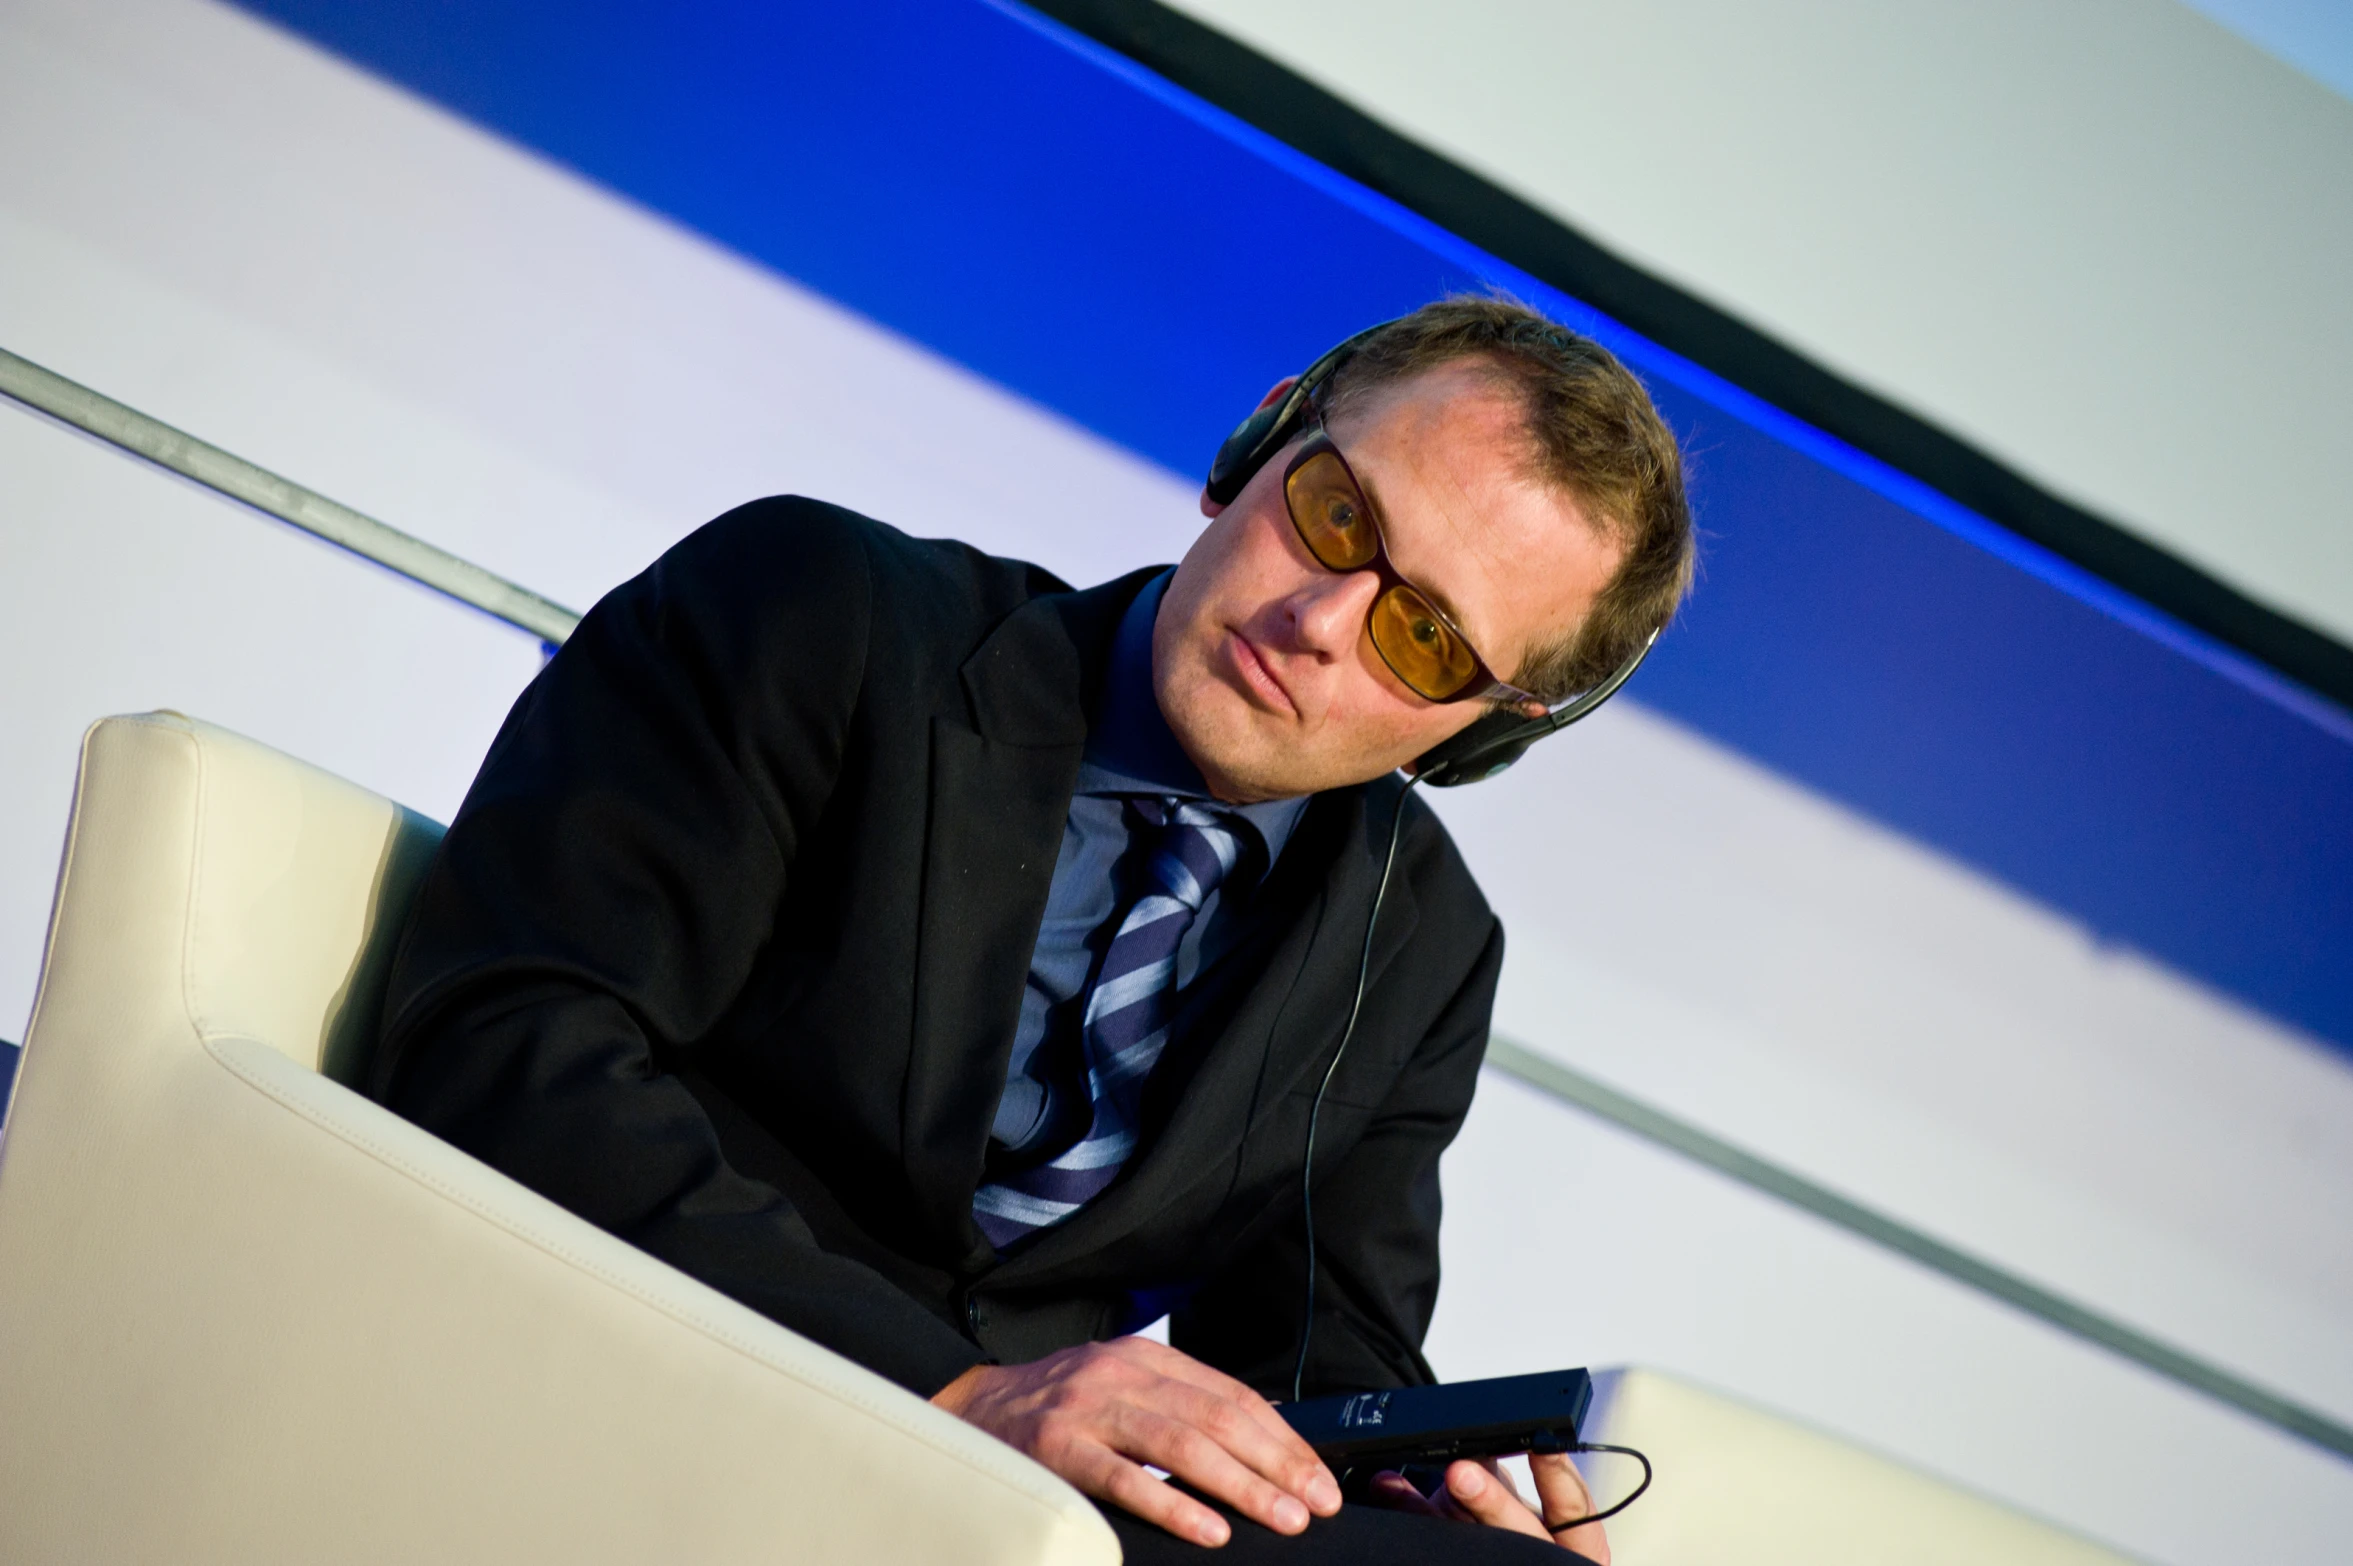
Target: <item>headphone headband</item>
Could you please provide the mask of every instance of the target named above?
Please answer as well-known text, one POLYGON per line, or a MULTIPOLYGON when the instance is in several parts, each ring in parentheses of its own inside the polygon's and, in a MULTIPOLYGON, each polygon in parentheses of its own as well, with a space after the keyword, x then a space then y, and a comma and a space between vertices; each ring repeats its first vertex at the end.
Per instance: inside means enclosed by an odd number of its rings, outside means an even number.
MULTIPOLYGON (((1536 741, 1576 723, 1601 706, 1631 678, 1659 637, 1655 629, 1633 655, 1603 682, 1538 718, 1505 709, 1480 717, 1453 738, 1428 751, 1412 765, 1416 780, 1433 787, 1453 787, 1491 777, 1511 767, 1536 741)), ((1220 444, 1204 484, 1207 498, 1220 505, 1230 505, 1257 472, 1293 437, 1319 391, 1368 338, 1395 322, 1386 320, 1352 335, 1313 361, 1281 399, 1252 413, 1220 444)))

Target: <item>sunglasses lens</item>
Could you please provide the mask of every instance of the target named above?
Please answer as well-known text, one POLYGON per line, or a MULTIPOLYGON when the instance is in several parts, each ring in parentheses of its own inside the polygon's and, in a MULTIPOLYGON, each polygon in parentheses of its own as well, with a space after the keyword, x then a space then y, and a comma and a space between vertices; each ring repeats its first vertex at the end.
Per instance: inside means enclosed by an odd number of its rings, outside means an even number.
POLYGON ((1401 584, 1388 589, 1375 602, 1368 625, 1374 646, 1388 665, 1410 689, 1430 700, 1445 700, 1463 690, 1475 677, 1476 663, 1470 650, 1419 593, 1401 584))
POLYGON ((1294 524, 1310 552, 1327 568, 1344 572, 1361 568, 1373 560, 1377 547, 1374 526, 1359 490, 1336 453, 1319 450, 1293 470, 1286 481, 1286 498, 1294 524))

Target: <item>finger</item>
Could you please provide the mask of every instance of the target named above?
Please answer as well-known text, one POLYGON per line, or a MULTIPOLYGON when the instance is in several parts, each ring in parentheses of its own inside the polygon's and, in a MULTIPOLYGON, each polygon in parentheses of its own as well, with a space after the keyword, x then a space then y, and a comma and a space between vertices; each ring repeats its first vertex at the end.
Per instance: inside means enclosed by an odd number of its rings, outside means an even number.
POLYGON ((1603 1524, 1594 1522, 1561 1531, 1552 1535, 1560 1545, 1585 1557, 1596 1566, 1611 1566, 1611 1554, 1603 1524))
POLYGON ((1228 1401, 1243 1411, 1281 1453, 1274 1467, 1253 1464, 1305 1501, 1319 1515, 1332 1515, 1342 1504, 1338 1484, 1330 1470, 1268 1400, 1248 1385, 1166 1345, 1140 1339, 1153 1351, 1149 1363, 1161 1373, 1210 1395, 1228 1401))
POLYGON ((1388 1509, 1435 1517, 1448 1515, 1399 1472, 1390 1471, 1377 1475, 1368 1491, 1368 1503, 1388 1509))
POLYGON ((1231 1527, 1215 1510, 1195 1500, 1106 1447, 1092 1446, 1084 1456, 1078 1456, 1061 1472, 1083 1492, 1115 1504, 1174 1535, 1208 1547, 1220 1547, 1230 1539, 1231 1527))
POLYGON ((1302 1500, 1251 1469, 1216 1439, 1196 1425, 1157 1408, 1129 1405, 1117 1411, 1115 1446, 1128 1457, 1153 1464, 1278 1533, 1288 1535, 1303 1532, 1311 1518, 1302 1500))
POLYGON ((1458 1460, 1446 1468, 1446 1493, 1467 1517, 1484 1525, 1503 1528, 1550 1540, 1551 1536, 1542 1523, 1511 1487, 1475 1462, 1458 1460))
POLYGON ((1529 1465, 1547 1519, 1562 1520, 1586 1514, 1596 1509, 1589 1489, 1571 1458, 1565 1453, 1531 1454, 1529 1465))
POLYGON ((1503 1486, 1507 1492, 1541 1517, 1541 1512, 1505 1466, 1500 1458, 1491 1456, 1473 1460, 1503 1486))
MULTIPOLYGON (((1539 1495, 1542 1513, 1549 1525, 1587 1515, 1598 1509, 1580 1472, 1567 1454, 1537 1454, 1530 1458, 1530 1467, 1539 1495)), ((1557 1532, 1553 1535, 1567 1547, 1604 1566, 1608 1566, 1609 1550, 1603 1526, 1597 1522, 1557 1532)))
POLYGON ((1324 1516, 1338 1510, 1339 1488, 1323 1465, 1285 1424, 1288 1441, 1276 1439, 1242 1404, 1171 1377, 1151 1399, 1149 1405, 1200 1430, 1259 1475, 1324 1516))

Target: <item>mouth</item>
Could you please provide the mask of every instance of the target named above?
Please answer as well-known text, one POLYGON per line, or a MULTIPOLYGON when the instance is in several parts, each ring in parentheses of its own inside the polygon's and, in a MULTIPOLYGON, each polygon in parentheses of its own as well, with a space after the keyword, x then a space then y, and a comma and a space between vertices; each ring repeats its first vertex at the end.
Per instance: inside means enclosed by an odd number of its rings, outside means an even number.
POLYGON ((1229 657, 1244 688, 1259 705, 1276 714, 1296 719, 1300 714, 1296 703, 1267 660, 1243 633, 1229 629, 1227 649, 1229 657))

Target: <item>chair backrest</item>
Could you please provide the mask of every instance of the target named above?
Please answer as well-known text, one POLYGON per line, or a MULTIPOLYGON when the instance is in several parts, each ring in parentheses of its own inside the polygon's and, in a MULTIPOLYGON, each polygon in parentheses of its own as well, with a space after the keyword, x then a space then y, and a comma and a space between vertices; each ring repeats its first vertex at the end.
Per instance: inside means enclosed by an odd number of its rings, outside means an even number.
POLYGON ((69 860, 76 883, 59 907, 105 921, 108 939, 70 941, 60 929, 44 965, 43 992, 110 993, 119 1002, 142 993, 166 1011, 181 1007, 199 1035, 255 1038, 349 1086, 360 1083, 378 1024, 384 986, 409 905, 443 830, 437 823, 353 784, 234 733, 168 711, 101 720, 84 737, 84 780, 69 860), (155 895, 164 886, 184 890, 185 917, 157 917, 171 902, 155 895))

